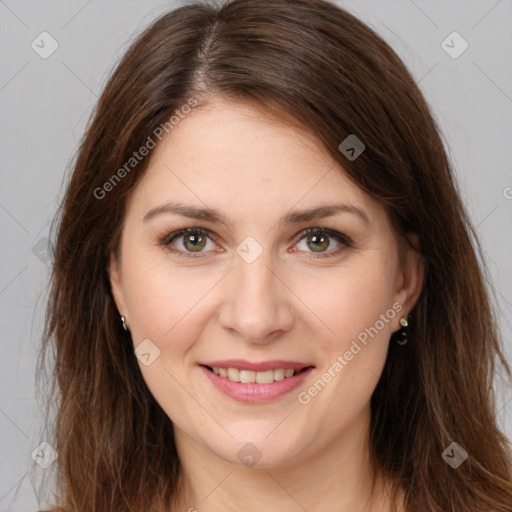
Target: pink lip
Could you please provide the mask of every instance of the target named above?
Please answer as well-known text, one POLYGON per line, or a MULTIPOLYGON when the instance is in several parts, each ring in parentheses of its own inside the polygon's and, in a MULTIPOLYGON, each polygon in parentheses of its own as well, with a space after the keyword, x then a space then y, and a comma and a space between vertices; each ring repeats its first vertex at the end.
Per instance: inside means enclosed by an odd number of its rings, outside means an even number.
MULTIPOLYGON (((204 366, 200 365, 201 370, 219 390, 228 396, 240 402, 247 403, 265 403, 276 399, 290 392, 301 384, 304 380, 312 371, 314 367, 310 367, 292 377, 288 377, 270 384, 246 383, 238 383, 216 374, 204 366)), ((218 365, 221 367, 236 367, 240 368, 240 366, 228 366, 218 365)), ((284 366, 284 368, 291 368, 294 366, 284 366)), ((277 366, 277 368, 283 368, 283 366, 277 366)), ((229 362, 232 365, 234 361, 229 362)))
POLYGON ((242 359, 234 359, 230 360, 222 360, 205 362, 199 363, 205 366, 225 368, 235 368, 243 370, 262 371, 273 369, 293 369, 297 371, 301 370, 306 367, 313 366, 311 363, 303 363, 294 361, 278 360, 265 361, 257 363, 253 363, 242 359))

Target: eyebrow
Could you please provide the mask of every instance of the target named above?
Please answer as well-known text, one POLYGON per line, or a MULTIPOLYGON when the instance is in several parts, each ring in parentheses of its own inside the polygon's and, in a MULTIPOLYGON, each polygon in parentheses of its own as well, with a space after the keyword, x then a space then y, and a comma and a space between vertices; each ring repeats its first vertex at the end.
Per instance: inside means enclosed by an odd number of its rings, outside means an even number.
MULTIPOLYGON (((365 211, 357 206, 341 203, 335 204, 327 204, 307 209, 290 212, 283 216, 278 222, 279 225, 298 224, 314 220, 332 216, 342 213, 346 213, 354 215, 362 220, 367 224, 370 224, 369 218, 365 211)), ((201 208, 185 205, 178 203, 167 203, 150 209, 143 218, 143 222, 147 222, 151 219, 159 215, 167 213, 174 213, 185 217, 224 225, 229 228, 230 224, 228 220, 222 213, 210 208, 201 208)))

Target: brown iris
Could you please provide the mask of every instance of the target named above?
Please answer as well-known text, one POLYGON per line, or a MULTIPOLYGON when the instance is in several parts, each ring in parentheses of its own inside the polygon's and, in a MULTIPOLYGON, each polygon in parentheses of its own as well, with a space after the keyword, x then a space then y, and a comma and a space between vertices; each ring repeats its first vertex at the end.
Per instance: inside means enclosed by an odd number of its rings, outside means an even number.
POLYGON ((192 252, 197 252, 201 251, 204 247, 206 242, 206 237, 200 234, 185 234, 183 237, 183 243, 187 250, 189 250, 192 252), (190 241, 190 246, 186 243, 190 241), (197 249, 197 251, 194 250, 197 249))
POLYGON ((307 238, 308 247, 311 240, 315 245, 311 245, 310 248, 312 248, 315 252, 320 252, 323 250, 327 249, 329 246, 329 238, 326 236, 322 234, 310 234, 307 238), (317 249, 321 250, 317 251, 317 249))

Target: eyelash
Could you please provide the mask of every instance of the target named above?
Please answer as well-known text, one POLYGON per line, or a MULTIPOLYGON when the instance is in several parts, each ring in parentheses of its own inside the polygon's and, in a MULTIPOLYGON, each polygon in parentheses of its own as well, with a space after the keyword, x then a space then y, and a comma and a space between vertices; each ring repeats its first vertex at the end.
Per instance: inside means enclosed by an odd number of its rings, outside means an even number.
MULTIPOLYGON (((210 231, 202 228, 184 228, 172 232, 159 239, 160 245, 164 246, 171 252, 185 258, 195 258, 202 257, 200 253, 195 254, 179 250, 171 249, 170 246, 171 242, 183 235, 188 234, 201 235, 209 238, 215 242, 215 238, 210 231)), ((336 231, 325 228, 308 228, 296 235, 297 243, 310 234, 319 235, 326 235, 336 240, 346 247, 352 247, 353 243, 349 237, 336 231)), ((326 258, 336 256, 344 248, 343 246, 328 252, 310 256, 311 259, 322 258, 326 258)))

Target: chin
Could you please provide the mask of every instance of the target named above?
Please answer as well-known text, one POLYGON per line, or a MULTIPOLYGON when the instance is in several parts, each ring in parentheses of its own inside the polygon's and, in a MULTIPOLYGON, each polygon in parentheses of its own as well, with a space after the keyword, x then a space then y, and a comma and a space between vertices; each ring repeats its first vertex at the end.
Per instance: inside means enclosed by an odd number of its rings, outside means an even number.
POLYGON ((231 464, 252 469, 267 469, 285 467, 295 462, 299 449, 297 445, 285 445, 281 444, 278 446, 267 439, 263 438, 255 438, 247 435, 245 440, 232 440, 227 447, 226 441, 221 441, 219 446, 215 446, 211 447, 216 456, 231 464))

